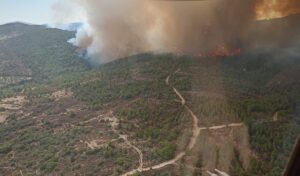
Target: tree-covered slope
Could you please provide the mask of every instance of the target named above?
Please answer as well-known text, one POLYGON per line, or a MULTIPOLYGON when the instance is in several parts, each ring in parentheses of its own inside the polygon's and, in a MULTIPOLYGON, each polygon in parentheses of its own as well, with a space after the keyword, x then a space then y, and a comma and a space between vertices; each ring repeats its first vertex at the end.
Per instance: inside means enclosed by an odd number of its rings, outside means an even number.
POLYGON ((299 112, 300 86, 296 75, 300 75, 300 57, 282 51, 243 53, 238 56, 219 58, 204 58, 167 54, 142 54, 122 59, 89 69, 84 60, 77 57, 76 48, 67 42, 75 33, 60 30, 16 23, 0 26, 0 98, 0 175, 12 175, 21 173, 25 175, 120 175, 138 168, 155 168, 139 174, 144 175, 203 175, 206 171, 218 168, 234 176, 266 176, 281 175, 296 137, 300 134, 299 112), (200 130, 199 134, 193 132, 195 128, 200 130), (172 163, 164 167, 159 167, 166 163, 172 163), (195 124, 195 116, 198 120, 195 124))
POLYGON ((19 23, 13 23, 0 26, 0 80, 1 80, 0 84, 2 87, 8 84, 14 84, 23 81, 27 81, 44 82, 56 76, 73 72, 79 72, 87 69, 87 67, 84 63, 77 55, 75 51, 77 49, 65 41, 74 36, 74 33, 56 29, 51 29, 40 26, 36 26, 19 23))

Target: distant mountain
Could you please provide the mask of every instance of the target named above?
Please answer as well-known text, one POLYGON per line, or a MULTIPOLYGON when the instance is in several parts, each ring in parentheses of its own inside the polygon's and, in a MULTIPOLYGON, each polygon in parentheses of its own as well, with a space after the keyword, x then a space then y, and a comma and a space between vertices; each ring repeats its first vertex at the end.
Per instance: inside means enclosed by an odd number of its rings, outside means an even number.
MULTIPOLYGON (((81 70, 85 69, 85 65, 79 58, 75 52, 74 52, 77 48, 67 42, 70 38, 74 37, 74 32, 47 28, 42 25, 32 25, 16 22, 18 23, 11 23, 3 25, 0 25, 0 80, 3 79, 13 80, 22 77, 22 80, 30 78, 35 81, 45 81, 50 77, 54 77, 63 73, 67 73, 71 70, 81 70)), ((0 86, 5 84, 0 82, 0 86)), ((13 83, 16 81, 8 81, 13 83)))
POLYGON ((83 23, 79 22, 75 22, 77 23, 70 23, 62 24, 46 25, 47 27, 60 29, 70 31, 76 31, 83 26, 83 23))
POLYGON ((0 25, 0 36, 3 35, 9 35, 17 33, 21 34, 22 33, 33 32, 40 29, 44 28, 44 26, 36 25, 27 24, 19 22, 15 22, 13 23, 9 23, 2 25, 0 25))

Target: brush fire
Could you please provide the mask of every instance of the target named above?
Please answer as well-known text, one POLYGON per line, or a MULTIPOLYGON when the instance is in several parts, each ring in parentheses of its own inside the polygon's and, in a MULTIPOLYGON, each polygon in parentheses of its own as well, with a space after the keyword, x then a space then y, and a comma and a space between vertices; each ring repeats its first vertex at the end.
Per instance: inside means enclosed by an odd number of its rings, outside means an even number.
POLYGON ((215 50, 208 56, 215 57, 226 57, 239 55, 241 53, 241 49, 239 48, 230 47, 230 46, 225 44, 224 42, 223 44, 219 45, 216 50, 215 50))

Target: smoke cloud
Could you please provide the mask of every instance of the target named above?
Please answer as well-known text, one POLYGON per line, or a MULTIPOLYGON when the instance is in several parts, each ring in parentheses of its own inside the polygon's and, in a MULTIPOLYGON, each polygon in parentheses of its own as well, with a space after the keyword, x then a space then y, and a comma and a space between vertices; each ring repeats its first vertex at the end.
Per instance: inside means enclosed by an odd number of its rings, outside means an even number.
MULTIPOLYGON (((257 31, 254 26, 257 24, 256 19, 263 19, 262 9, 269 9, 267 16, 274 10, 279 18, 279 11, 282 16, 290 14, 285 12, 292 7, 287 6, 280 8, 279 0, 277 4, 269 6, 268 1, 276 2, 273 0, 260 0, 256 2, 252 0, 219 0, 197 1, 179 1, 173 2, 169 1, 149 0, 73 0, 72 2, 81 8, 85 13, 86 23, 83 28, 78 31, 75 39, 72 40, 75 45, 86 49, 89 57, 100 63, 104 63, 116 59, 143 52, 166 52, 187 53, 200 55, 209 53, 216 49, 221 45, 225 45, 234 48, 238 47, 249 46, 249 41, 253 41, 249 35, 254 34, 258 36, 263 34, 257 31)), ((300 7, 298 0, 280 0, 280 2, 291 2, 294 4, 293 9, 300 7)), ((290 10, 294 13, 298 10, 290 10)))
POLYGON ((278 18, 283 17, 294 14, 300 13, 300 1, 298 0, 257 0, 256 7, 256 15, 257 19, 261 20, 268 19, 278 18))

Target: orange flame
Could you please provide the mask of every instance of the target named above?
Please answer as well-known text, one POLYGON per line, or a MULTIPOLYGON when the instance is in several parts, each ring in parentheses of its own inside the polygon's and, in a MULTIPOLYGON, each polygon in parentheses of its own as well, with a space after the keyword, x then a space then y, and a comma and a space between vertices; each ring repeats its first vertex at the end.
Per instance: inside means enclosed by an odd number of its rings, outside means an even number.
POLYGON ((300 13, 300 0, 262 0, 258 1, 255 7, 256 13, 256 19, 259 20, 267 20, 277 18, 281 18, 294 14, 300 13))
POLYGON ((240 54, 241 53, 241 49, 240 48, 236 48, 230 47, 231 46, 225 44, 221 44, 218 48, 211 53, 210 56, 215 57, 222 57, 235 56, 240 54))

